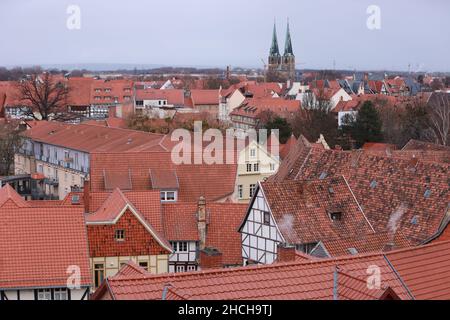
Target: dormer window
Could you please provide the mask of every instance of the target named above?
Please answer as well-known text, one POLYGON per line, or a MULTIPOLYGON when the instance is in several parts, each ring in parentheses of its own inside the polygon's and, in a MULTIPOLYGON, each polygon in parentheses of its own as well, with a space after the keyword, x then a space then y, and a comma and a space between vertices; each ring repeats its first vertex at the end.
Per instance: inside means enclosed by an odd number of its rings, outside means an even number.
POLYGON ((177 200, 177 192, 175 191, 162 191, 161 190, 160 195, 161 202, 176 202, 177 200))
POLYGON ((330 214, 329 214, 332 221, 341 221, 342 219, 342 212, 338 211, 332 211, 334 212, 330 212, 330 214))
POLYGON ((115 230, 115 240, 118 241, 125 241, 125 230, 121 229, 117 229, 119 230, 115 230))

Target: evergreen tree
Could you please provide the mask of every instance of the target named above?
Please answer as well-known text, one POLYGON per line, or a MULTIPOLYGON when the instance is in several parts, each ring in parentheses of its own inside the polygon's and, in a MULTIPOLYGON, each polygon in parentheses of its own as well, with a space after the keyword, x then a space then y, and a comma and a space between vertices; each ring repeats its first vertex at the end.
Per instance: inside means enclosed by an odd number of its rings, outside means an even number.
POLYGON ((343 130, 344 132, 348 132, 354 140, 357 148, 361 148, 366 142, 379 142, 383 141, 382 126, 382 122, 379 114, 377 110, 371 101, 366 101, 361 107, 358 113, 354 119, 346 119, 343 130))

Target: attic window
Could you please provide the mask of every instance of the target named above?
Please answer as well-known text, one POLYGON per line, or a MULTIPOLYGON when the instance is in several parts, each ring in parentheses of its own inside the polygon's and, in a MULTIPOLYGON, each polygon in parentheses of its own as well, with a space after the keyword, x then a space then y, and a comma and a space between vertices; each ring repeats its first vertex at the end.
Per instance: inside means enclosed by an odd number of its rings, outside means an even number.
POLYGON ((320 175, 319 179, 322 180, 326 178, 327 177, 327 173, 326 172, 322 172, 320 175))
POLYGON ((376 188, 378 184, 379 183, 375 180, 373 180, 372 182, 371 180, 370 186, 372 189, 376 188))
POLYGON ((332 211, 334 212, 330 212, 330 217, 332 221, 341 221, 342 219, 342 212, 338 211, 332 211))
POLYGON ((268 212, 264 212, 263 219, 264 226, 265 225, 270 225, 270 213, 268 212))
POLYGON ((426 198, 429 198, 431 195, 432 191, 429 189, 427 189, 424 194, 425 199, 426 198))
POLYGON ((115 240, 118 241, 124 241, 125 239, 125 230, 121 229, 117 229, 119 230, 115 230, 115 240))

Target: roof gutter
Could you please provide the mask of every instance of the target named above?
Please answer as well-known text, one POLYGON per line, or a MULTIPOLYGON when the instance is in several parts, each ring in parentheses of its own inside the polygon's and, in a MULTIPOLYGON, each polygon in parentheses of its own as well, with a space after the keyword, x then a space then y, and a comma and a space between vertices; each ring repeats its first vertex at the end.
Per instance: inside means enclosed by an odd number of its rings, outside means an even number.
POLYGON ((338 301, 339 300, 338 293, 338 268, 339 267, 335 266, 333 276, 333 299, 334 301, 338 301))

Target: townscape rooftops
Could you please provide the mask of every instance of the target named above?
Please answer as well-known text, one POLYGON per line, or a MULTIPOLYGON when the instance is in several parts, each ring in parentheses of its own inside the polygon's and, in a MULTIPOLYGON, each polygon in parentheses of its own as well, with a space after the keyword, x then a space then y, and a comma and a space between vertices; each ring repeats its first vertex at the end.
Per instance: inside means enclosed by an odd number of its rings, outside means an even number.
POLYGON ((268 180, 275 181, 303 179, 318 179, 324 172, 330 177, 342 175, 346 178, 352 191, 361 205, 369 220, 377 232, 385 232, 389 230, 400 230, 414 245, 423 242, 436 233, 440 226, 447 211, 450 200, 448 190, 448 174, 450 164, 420 161, 420 159, 403 159, 374 155, 369 152, 359 151, 353 151, 321 150, 299 138, 295 152, 291 152, 282 164, 278 173, 268 180))
MULTIPOLYGON (((351 256, 334 259, 316 260, 237 268, 226 270, 214 270, 191 273, 141 277, 110 277, 102 286, 107 287, 111 296, 118 300, 136 299, 147 300, 160 300, 165 286, 169 286, 182 299, 212 299, 221 300, 230 299, 237 300, 260 299, 332 299, 335 287, 339 299, 380 299, 388 291, 392 290, 390 298, 411 299, 448 299, 450 295, 450 276, 448 272, 441 272, 450 268, 450 241, 436 244, 390 252, 385 254, 372 254, 351 256), (381 287, 370 290, 367 286, 368 270, 376 266, 381 275, 381 287), (337 288, 333 284, 336 270, 338 281, 337 288), (413 263, 414 268, 408 268, 408 261, 413 263), (436 263, 427 263, 432 260, 436 263)), ((93 298, 100 298, 105 291, 100 290, 93 298)))
POLYGON ((79 207, 35 206, 31 203, 18 202, 19 195, 8 185, 0 189, 0 199, 10 199, 0 204, 0 256, 3 257, 0 262, 0 288, 16 289, 25 288, 54 287, 66 287, 68 275, 71 266, 79 266, 81 274, 81 286, 89 286, 91 282, 89 263, 87 239, 83 210, 79 207))

